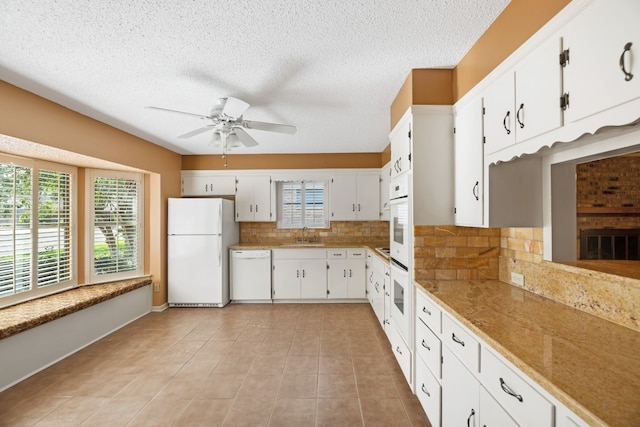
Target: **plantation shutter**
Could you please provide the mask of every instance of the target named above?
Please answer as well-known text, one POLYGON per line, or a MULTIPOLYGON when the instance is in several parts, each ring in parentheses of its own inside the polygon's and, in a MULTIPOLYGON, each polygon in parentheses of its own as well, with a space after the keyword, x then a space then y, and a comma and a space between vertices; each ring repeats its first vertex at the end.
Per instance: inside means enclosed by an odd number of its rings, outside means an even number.
POLYGON ((134 272, 138 270, 139 212, 139 180, 119 177, 97 176, 93 180, 94 202, 94 275, 99 276, 127 272, 134 272))
POLYGON ((6 163, 0 163, 0 297, 31 290, 32 254, 32 229, 31 225, 32 211, 32 168, 6 163))
POLYGON ((315 228, 323 228, 328 227, 327 214, 328 208, 325 203, 326 195, 326 183, 314 181, 286 181, 278 183, 278 226, 282 228, 300 228, 304 227, 315 228))
POLYGON ((37 278, 38 287, 46 286, 71 280, 72 273, 71 254, 72 235, 71 222, 71 175, 67 173, 40 169, 38 176, 38 245, 37 278))

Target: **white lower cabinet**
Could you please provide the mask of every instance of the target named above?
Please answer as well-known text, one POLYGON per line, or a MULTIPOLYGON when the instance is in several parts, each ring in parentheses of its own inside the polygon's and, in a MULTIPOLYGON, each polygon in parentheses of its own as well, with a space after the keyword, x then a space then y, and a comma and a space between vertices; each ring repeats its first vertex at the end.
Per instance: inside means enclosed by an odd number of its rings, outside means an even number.
POLYGON ((366 250, 362 249, 333 249, 327 251, 328 265, 327 281, 328 279, 327 297, 331 299, 363 299, 367 297, 366 292, 366 279, 365 274, 366 254, 366 250))
POLYGON ((411 354, 408 347, 392 322, 390 326, 390 334, 388 334, 389 339, 392 349, 392 351, 408 383, 412 385, 411 374, 411 354))
POLYGON ((451 313, 445 310, 421 290, 416 289, 415 348, 415 392, 433 426, 503 427, 518 426, 553 427, 587 427, 586 423, 549 393, 503 357, 494 349, 466 327, 451 313), (438 331, 441 319, 442 332, 438 331))
POLYGON ((485 387, 519 424, 523 426, 553 426, 554 420, 554 405, 542 396, 523 378, 507 366, 491 351, 484 347, 482 351, 481 379, 485 387))
POLYGON ((441 388, 440 384, 431 371, 427 367, 426 363, 418 356, 416 359, 416 369, 415 392, 430 422, 433 427, 440 426, 441 422, 441 388))
POLYGON ((479 425, 483 427, 518 427, 518 425, 509 415, 486 390, 483 386, 480 386, 479 393, 479 402, 480 408, 479 421, 479 425))
POLYGON ((296 250, 292 249, 274 249, 272 253, 273 261, 273 299, 327 299, 327 263, 325 250, 313 249, 296 250))
POLYGON ((442 369, 443 373, 442 382, 442 427, 455 426, 479 427, 479 395, 480 385, 477 379, 454 354, 446 345, 443 348, 443 358, 442 369))

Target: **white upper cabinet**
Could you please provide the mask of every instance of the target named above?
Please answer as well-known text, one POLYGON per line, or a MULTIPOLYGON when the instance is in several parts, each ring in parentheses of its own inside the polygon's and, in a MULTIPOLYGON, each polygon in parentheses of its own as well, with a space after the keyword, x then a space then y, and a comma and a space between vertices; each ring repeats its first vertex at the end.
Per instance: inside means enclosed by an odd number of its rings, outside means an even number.
POLYGON ((235 195, 235 176, 216 176, 197 174, 188 174, 183 171, 181 181, 182 197, 191 196, 218 196, 235 195))
MULTIPOLYGON (((564 71, 564 91, 568 96, 568 105, 565 112, 565 121, 576 121, 604 111, 640 97, 640 0, 596 0, 564 28, 563 35, 563 47, 568 53, 568 59, 564 71)), ((617 123, 602 123, 620 125, 640 117, 640 112, 636 111, 633 119, 626 116, 615 115, 607 120, 621 120, 617 123)))
POLYGON ((390 134, 391 152, 391 178, 398 176, 411 170, 412 136, 412 118, 411 114, 405 114, 396 125, 390 134))
POLYGON ((380 220, 389 220, 390 216, 390 190, 390 182, 392 171, 392 166, 391 161, 381 168, 380 191, 380 220))
POLYGON ((529 54, 511 70, 491 84, 484 95, 485 118, 484 129, 486 140, 486 153, 493 153, 547 132, 562 126, 562 110, 560 106, 560 97, 562 93, 562 76, 559 55, 561 51, 560 37, 552 37, 529 54))
POLYGON ((331 220, 380 220, 380 198, 380 178, 379 174, 360 174, 358 175, 333 175, 331 187, 331 220))
POLYGON ((508 72, 492 84, 484 94, 484 133, 486 140, 486 153, 492 153, 504 149, 515 143, 515 120, 514 107, 515 87, 514 76, 513 72, 508 72))
POLYGON ((524 58, 515 68, 515 88, 514 123, 516 144, 561 127, 563 123, 563 117, 559 99, 562 93, 562 69, 558 60, 561 49, 561 41, 559 36, 553 36, 524 58))
POLYGON ((482 99, 478 97, 458 111, 455 118, 455 225, 478 226, 483 226, 484 183, 483 122, 482 99))
POLYGON ((236 196, 235 205, 237 222, 264 222, 275 221, 275 215, 273 215, 272 196, 272 182, 269 176, 238 176, 236 179, 236 196))

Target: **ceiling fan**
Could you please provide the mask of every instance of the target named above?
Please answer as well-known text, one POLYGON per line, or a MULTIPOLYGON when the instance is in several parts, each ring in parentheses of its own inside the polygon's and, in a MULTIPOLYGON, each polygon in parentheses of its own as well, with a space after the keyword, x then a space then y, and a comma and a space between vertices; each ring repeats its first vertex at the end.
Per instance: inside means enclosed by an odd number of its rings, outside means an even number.
POLYGON ((178 136, 178 138, 189 138, 209 131, 213 131, 212 141, 214 145, 222 147, 224 157, 229 149, 243 145, 247 147, 253 147, 258 145, 257 141, 244 130, 251 129, 289 134, 295 134, 296 126, 255 121, 246 120, 242 117, 250 105, 244 101, 231 97, 217 99, 210 111, 209 115, 204 115, 151 106, 146 108, 191 116, 210 121, 207 125, 178 136))

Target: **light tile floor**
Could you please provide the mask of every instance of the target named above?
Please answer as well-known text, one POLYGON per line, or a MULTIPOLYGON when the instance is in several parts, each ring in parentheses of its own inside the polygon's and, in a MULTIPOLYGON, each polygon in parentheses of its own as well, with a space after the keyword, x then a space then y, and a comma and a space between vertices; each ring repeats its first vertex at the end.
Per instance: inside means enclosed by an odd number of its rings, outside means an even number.
POLYGON ((368 304, 237 304, 222 308, 173 308, 160 313, 151 313, 0 394, 0 426, 363 426, 430 426, 417 399, 411 392, 392 353, 388 340, 368 304))

